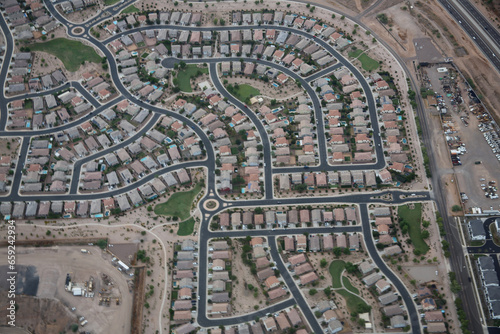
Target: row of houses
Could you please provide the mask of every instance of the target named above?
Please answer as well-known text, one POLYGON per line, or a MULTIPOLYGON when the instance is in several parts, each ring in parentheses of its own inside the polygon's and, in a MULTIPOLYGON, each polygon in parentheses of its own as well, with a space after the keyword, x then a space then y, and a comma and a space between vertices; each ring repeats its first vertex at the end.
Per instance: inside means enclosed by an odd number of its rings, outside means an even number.
POLYGON ((64 1, 59 3, 59 5, 62 11, 67 14, 71 13, 75 11, 79 11, 83 10, 87 7, 92 6, 96 4, 96 0, 71 0, 67 1, 64 1))
POLYGON ((221 317, 230 315, 232 306, 231 303, 231 295, 232 275, 231 266, 233 253, 226 240, 216 240, 209 244, 209 252, 208 257, 210 262, 208 266, 209 270, 209 283, 208 287, 209 291, 208 299, 212 301, 211 306, 207 312, 213 317, 221 317))
POLYGON ((498 275, 494 261, 491 256, 482 256, 477 259, 478 272, 483 290, 486 303, 491 319, 500 319, 500 286, 498 275))
POLYGON ((5 91, 10 95, 19 95, 25 92, 36 92, 53 88, 67 82, 67 78, 59 68, 51 73, 36 77, 31 77, 32 56, 30 52, 21 52, 13 55, 13 58, 10 64, 11 68, 9 72, 9 76, 6 81, 8 85, 5 91))
POLYGON ((333 75, 340 83, 343 88, 341 94, 345 95, 349 94, 350 103, 343 103, 348 101, 344 97, 340 103, 341 96, 331 84, 330 78, 323 77, 314 82, 318 96, 322 99, 322 103, 327 110, 324 114, 325 132, 329 146, 328 150, 331 155, 331 163, 336 164, 342 164, 346 162, 363 163, 368 163, 374 161, 373 142, 370 132, 372 123, 364 99, 361 88, 357 80, 347 68, 343 67, 333 73, 333 75), (352 131, 346 129, 349 125, 352 131))
MULTIPOLYGON (((97 160, 105 162, 105 166, 108 171, 105 175, 105 180, 101 174, 97 180, 93 178, 95 172, 101 173, 97 161, 92 161, 86 164, 86 173, 82 178, 82 189, 87 190, 95 190, 107 185, 108 189, 130 184, 150 173, 160 170, 170 165, 175 164, 185 158, 197 158, 203 155, 199 139, 192 129, 186 127, 181 123, 177 121, 174 122, 172 118, 165 116, 159 120, 155 127, 147 132, 145 135, 129 145, 107 154, 97 160)), ((187 182, 185 178, 181 178, 181 184, 187 182)), ((168 180, 169 186, 171 186, 172 181, 168 180)), ((121 142, 124 139, 120 139, 117 143, 121 142)))
POLYGON ((180 325, 189 324, 191 321, 193 316, 191 311, 196 305, 196 300, 194 297, 197 293, 197 285, 196 266, 193 264, 197 262, 197 251, 198 246, 196 242, 190 239, 186 239, 176 245, 181 250, 174 252, 174 271, 172 283, 172 306, 173 314, 171 320, 173 325, 180 325))
POLYGON ((59 26, 59 22, 50 15, 43 4, 41 0, 29 0, 25 2, 19 2, 16 0, 4 0, 0 5, 4 11, 4 15, 10 26, 16 40, 30 40, 36 36, 39 37, 54 30, 59 26))
POLYGON ((182 112, 190 117, 200 125, 208 134, 214 148, 219 157, 220 166, 218 165, 219 171, 216 180, 218 190, 222 193, 228 193, 233 191, 233 179, 240 177, 243 181, 244 185, 236 191, 253 194, 252 193, 261 193, 261 182, 262 172, 260 166, 261 156, 257 134, 253 129, 253 125, 246 115, 239 110, 222 99, 218 92, 212 89, 212 87, 207 81, 199 84, 204 90, 202 95, 209 104, 208 108, 212 112, 208 112, 203 109, 197 110, 196 106, 183 99, 176 100, 171 106, 174 111, 182 112), (237 154, 233 154, 232 148, 235 147, 230 138, 229 133, 241 133, 242 131, 246 133, 246 138, 242 144, 244 148, 245 167, 238 173, 236 171, 239 166, 239 162, 237 154))
POLYGON ((87 201, 44 201, 14 202, 14 203, 5 201, 0 204, 0 213, 7 219, 8 217, 21 219, 24 218, 45 218, 49 216, 60 216, 65 215, 80 217, 99 216, 109 215, 110 212, 117 207, 117 202, 116 198, 106 198, 87 201))
POLYGON ((342 225, 346 224, 353 225, 357 224, 358 218, 357 210, 353 207, 346 208, 324 209, 293 209, 282 211, 267 209, 264 211, 225 211, 219 214, 215 219, 221 229, 226 229, 230 228, 235 229, 248 229, 251 225, 258 229, 280 227, 303 227, 312 226, 317 227, 324 224, 327 226, 331 224, 342 225))
POLYGON ((203 16, 202 13, 194 12, 195 13, 187 12, 174 11, 172 12, 151 12, 146 15, 142 14, 130 14, 117 21, 115 21, 105 26, 105 29, 112 35, 118 32, 124 32, 133 27, 151 25, 155 23, 164 25, 165 24, 185 26, 191 25, 196 26, 200 24, 203 16))
POLYGON ((268 12, 261 13, 259 12, 244 12, 236 11, 232 13, 232 21, 233 25, 250 25, 267 24, 282 25, 308 31, 319 37, 324 38, 339 48, 345 47, 350 44, 349 40, 343 37, 343 34, 336 29, 320 22, 315 19, 293 13, 286 13, 282 11, 268 12))
POLYGON ((7 122, 7 126, 12 129, 29 129, 38 130, 46 128, 53 128, 69 122, 75 117, 81 117, 86 113, 92 111, 93 107, 77 92, 72 89, 58 95, 54 95, 36 96, 27 101, 22 99, 12 101, 9 105, 9 119, 7 122))
POLYGON ((261 319, 239 324, 238 325, 218 327, 210 329, 210 333, 215 334, 260 334, 282 332, 291 330, 295 330, 294 333, 299 334, 305 334, 310 333, 304 328, 304 319, 302 314, 297 307, 290 307, 261 319))
POLYGON ((311 234, 307 237, 304 235, 300 235, 283 237, 283 249, 287 252, 295 253, 294 252, 302 253, 307 251, 314 252, 332 251, 334 248, 347 249, 351 251, 359 251, 361 248, 361 240, 360 235, 356 233, 344 234, 336 233, 338 234, 327 234, 321 235, 315 234, 311 234))
POLYGON ((268 106, 264 105, 258 109, 258 114, 266 125, 265 127, 273 143, 272 147, 273 151, 273 163, 278 166, 299 164, 304 165, 316 164, 316 154, 315 150, 316 144, 315 140, 316 134, 315 126, 312 120, 314 111, 310 105, 310 99, 304 95, 297 98, 297 105, 295 109, 289 111, 295 116, 291 117, 287 117, 287 110, 282 106, 271 110, 268 106))

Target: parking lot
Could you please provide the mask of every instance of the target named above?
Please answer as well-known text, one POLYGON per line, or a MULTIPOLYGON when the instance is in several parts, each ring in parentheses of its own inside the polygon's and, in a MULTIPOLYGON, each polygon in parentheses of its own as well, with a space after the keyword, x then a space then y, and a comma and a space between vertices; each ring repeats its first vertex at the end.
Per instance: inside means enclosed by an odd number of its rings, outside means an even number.
POLYGON ((500 209, 500 202, 496 188, 499 168, 500 140, 489 119, 489 115, 485 114, 474 95, 469 93, 463 80, 453 71, 451 66, 447 66, 448 72, 438 72, 437 66, 424 69, 428 79, 428 88, 437 93, 437 103, 441 112, 443 107, 446 108, 446 114, 441 114, 443 129, 443 134, 449 149, 449 167, 453 166, 457 179, 467 210, 478 207, 482 209, 500 209))

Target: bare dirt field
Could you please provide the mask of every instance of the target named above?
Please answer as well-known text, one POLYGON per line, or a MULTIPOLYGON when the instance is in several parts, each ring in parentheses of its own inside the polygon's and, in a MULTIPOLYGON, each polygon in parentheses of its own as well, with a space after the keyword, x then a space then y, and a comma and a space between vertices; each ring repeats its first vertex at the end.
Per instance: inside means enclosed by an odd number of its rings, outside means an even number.
POLYGON ((263 293, 263 290, 260 285, 255 276, 251 274, 250 268, 243 263, 241 258, 242 248, 241 243, 233 239, 233 245, 235 249, 233 253, 232 264, 232 274, 236 276, 237 280, 233 281, 232 292, 232 316, 255 312, 255 306, 258 309, 262 308, 266 306, 266 298, 263 293), (255 289, 251 291, 246 287, 250 284, 253 285, 255 289), (253 291, 258 291, 256 298, 253 291))
POLYGON ((19 138, 15 138, 9 137, 10 138, 2 137, 4 138, 0 138, 0 156, 7 155, 13 156, 12 157, 12 158, 16 158, 18 153, 19 143, 19 138))
MULTIPOLYGON (((130 279, 111 265, 111 256, 95 246, 86 247, 91 253, 81 253, 81 246, 57 246, 56 247, 38 248, 27 247, 17 248, 17 265, 33 266, 39 279, 38 289, 36 297, 50 300, 54 299, 59 300, 69 314, 68 319, 74 320, 75 315, 79 317, 84 316, 88 321, 85 329, 103 333, 110 332, 130 332, 130 322, 123 319, 130 319, 132 304, 132 296, 129 290, 127 280, 130 279), (65 278, 69 272, 73 283, 81 286, 92 277, 94 278, 94 298, 77 297, 65 290, 65 278), (105 287, 101 279, 102 274, 108 275, 113 283, 111 296, 120 299, 120 306, 113 301, 110 306, 99 306, 99 290, 105 287), (75 312, 71 311, 71 307, 76 307, 75 312)), ((43 315, 43 311, 36 307, 47 307, 46 301, 34 302, 33 309, 29 309, 29 302, 23 313, 43 315)), ((35 328, 36 324, 41 321, 35 317, 26 319, 26 325, 31 328, 35 328)), ((2 248, 0 252, 6 258, 6 248, 2 248)), ((57 304, 50 307, 57 308, 57 304)))

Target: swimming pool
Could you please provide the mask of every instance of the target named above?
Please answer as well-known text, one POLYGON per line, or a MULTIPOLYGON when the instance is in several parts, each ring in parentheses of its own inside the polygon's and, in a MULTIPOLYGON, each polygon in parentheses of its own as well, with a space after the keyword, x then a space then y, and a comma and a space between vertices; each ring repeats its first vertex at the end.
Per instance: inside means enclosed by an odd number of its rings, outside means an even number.
POLYGON ((280 86, 276 83, 272 83, 273 86, 277 88, 280 86))
POLYGON ((66 214, 68 215, 64 215, 63 218, 71 218, 71 214, 66 214))
POLYGON ((166 136, 165 141, 170 144, 171 143, 174 141, 170 138, 168 136, 167 138, 166 136))
POLYGON ((29 128, 30 128, 30 124, 31 124, 29 120, 26 124, 26 127, 29 128))
POLYGON ((94 215, 94 218, 102 218, 103 216, 103 214, 98 214, 94 215))
POLYGON ((402 141, 403 144, 407 144, 407 142, 406 138, 403 138, 402 141))

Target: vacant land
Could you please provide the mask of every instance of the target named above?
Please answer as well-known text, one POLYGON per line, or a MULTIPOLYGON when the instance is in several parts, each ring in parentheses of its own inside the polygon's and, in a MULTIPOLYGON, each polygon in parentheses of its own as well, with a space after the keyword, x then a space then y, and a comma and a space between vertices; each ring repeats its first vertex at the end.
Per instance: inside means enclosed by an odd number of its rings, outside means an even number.
POLYGON ((98 63, 101 61, 101 57, 96 52, 93 48, 85 45, 80 42, 63 38, 58 38, 48 42, 33 44, 28 47, 33 51, 41 51, 46 52, 55 56, 61 60, 68 71, 73 72, 77 71, 82 63, 86 61, 91 62, 98 63))
POLYGON ((139 12, 141 11, 136 7, 133 5, 132 5, 128 7, 121 12, 124 14, 132 13, 139 12))
MULTIPOLYGON (((155 206, 154 211, 157 215, 163 215, 177 217, 182 221, 187 220, 190 216, 191 205, 196 195, 200 192, 202 186, 199 182, 194 188, 186 192, 179 192, 174 194, 164 203, 159 204, 155 206)), ((182 223, 179 229, 181 229, 182 223)))
POLYGON ((422 207, 421 203, 414 203, 412 210, 408 205, 400 206, 398 209, 398 214, 401 220, 408 223, 408 231, 410 239, 414 247, 415 251, 420 252, 420 254, 425 254, 429 249, 429 247, 424 240, 422 236, 421 225, 422 207))
POLYGON ((235 97, 241 101, 248 103, 252 97, 257 96, 261 94, 259 90, 247 84, 242 84, 240 85, 229 85, 226 87, 230 93, 234 95, 235 97))
POLYGON ((201 68, 194 64, 189 64, 183 69, 178 72, 177 79, 178 86, 182 92, 192 92, 191 79, 199 76, 203 74, 208 74, 208 68, 201 68))
POLYGON ((190 235, 193 233, 194 229, 195 221, 193 217, 190 217, 189 219, 179 224, 179 228, 177 232, 177 235, 181 236, 185 236, 190 235))
POLYGON ((358 49, 349 53, 349 57, 353 58, 357 58, 361 63, 363 69, 367 71, 371 71, 375 70, 379 67, 379 63, 375 60, 371 58, 367 55, 362 50, 358 49))

